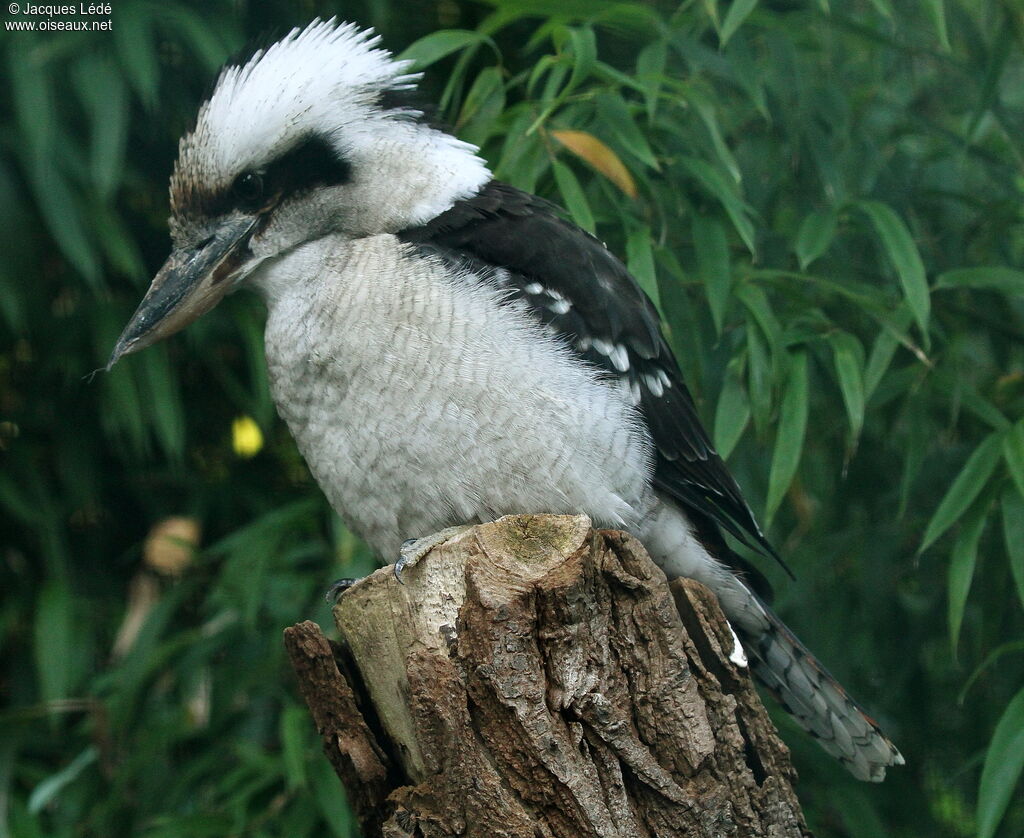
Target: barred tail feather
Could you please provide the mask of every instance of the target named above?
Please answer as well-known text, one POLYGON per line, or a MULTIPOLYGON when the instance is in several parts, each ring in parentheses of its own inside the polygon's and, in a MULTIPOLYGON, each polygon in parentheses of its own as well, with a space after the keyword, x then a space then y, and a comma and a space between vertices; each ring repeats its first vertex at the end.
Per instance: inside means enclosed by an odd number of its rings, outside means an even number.
POLYGON ((904 759, 898 750, 881 731, 877 723, 856 703, 788 628, 766 605, 758 600, 769 627, 755 636, 745 631, 743 639, 753 672, 805 730, 818 740, 824 750, 836 758, 859 780, 876 782, 884 780, 887 766, 904 764, 904 759))

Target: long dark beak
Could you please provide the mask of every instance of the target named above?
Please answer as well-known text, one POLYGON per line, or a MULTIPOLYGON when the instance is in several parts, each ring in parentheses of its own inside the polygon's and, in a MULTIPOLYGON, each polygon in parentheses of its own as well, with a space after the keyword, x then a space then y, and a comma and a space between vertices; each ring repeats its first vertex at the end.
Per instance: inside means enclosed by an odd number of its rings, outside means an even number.
POLYGON ((108 372, 122 356, 142 349, 178 331, 209 310, 232 289, 239 270, 250 257, 248 244, 261 219, 248 216, 225 220, 212 236, 195 247, 173 251, 152 282, 145 296, 115 345, 106 368, 108 372))

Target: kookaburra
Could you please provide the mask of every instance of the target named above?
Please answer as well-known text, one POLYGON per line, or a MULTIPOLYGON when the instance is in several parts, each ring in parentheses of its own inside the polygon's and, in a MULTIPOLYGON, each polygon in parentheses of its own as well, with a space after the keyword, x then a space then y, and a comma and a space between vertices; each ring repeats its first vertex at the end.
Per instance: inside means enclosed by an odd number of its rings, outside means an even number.
POLYGON ((693 577, 713 589, 745 646, 754 671, 810 733, 861 780, 882 780, 887 766, 904 762, 896 748, 755 593, 760 577, 726 545, 722 531, 772 553, 752 513, 703 428, 651 302, 621 263, 600 241, 568 222, 553 205, 494 179, 474 147, 424 122, 416 111, 394 105, 394 93, 414 87, 417 77, 356 26, 317 21, 222 74, 181 147, 170 185, 172 252, 113 350, 110 364, 179 330, 242 285, 260 293, 268 308, 265 343, 272 396, 317 481, 341 517, 382 557, 397 558, 408 539, 513 513, 585 513, 597 524, 635 533, 669 577, 693 577))

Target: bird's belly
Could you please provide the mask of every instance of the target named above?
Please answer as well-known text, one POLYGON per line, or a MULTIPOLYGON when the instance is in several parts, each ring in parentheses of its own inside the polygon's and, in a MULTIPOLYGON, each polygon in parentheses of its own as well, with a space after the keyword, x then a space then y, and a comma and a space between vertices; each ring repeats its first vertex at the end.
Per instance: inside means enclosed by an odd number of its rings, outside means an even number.
POLYGON ((587 513, 601 525, 631 527, 649 508, 650 442, 634 408, 611 382, 604 381, 517 308, 477 281, 449 275, 441 264, 402 252, 390 236, 349 244, 328 262, 334 269, 293 301, 271 299, 267 330, 268 369, 274 398, 315 478, 341 516, 384 557, 394 556, 404 538, 425 536, 444 527, 519 512, 587 513))

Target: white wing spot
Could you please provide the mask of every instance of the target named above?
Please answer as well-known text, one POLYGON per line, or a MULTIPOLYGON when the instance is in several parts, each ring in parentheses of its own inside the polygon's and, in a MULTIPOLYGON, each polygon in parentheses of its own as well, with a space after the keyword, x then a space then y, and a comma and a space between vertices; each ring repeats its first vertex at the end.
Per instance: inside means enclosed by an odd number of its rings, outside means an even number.
POLYGON ((624 346, 617 344, 612 352, 608 353, 610 359, 617 370, 621 372, 628 371, 630 366, 628 354, 624 346))
POLYGON ((543 286, 540 283, 534 282, 524 286, 523 290, 527 293, 531 295, 536 295, 541 294, 544 290, 543 286))
POLYGON ((567 313, 571 309, 571 304, 568 300, 564 299, 557 299, 551 304, 548 307, 551 311, 559 315, 567 313))
POLYGON ((660 397, 664 394, 664 389, 661 381, 659 377, 655 375, 645 374, 643 378, 644 383, 650 392, 656 397, 660 397))

